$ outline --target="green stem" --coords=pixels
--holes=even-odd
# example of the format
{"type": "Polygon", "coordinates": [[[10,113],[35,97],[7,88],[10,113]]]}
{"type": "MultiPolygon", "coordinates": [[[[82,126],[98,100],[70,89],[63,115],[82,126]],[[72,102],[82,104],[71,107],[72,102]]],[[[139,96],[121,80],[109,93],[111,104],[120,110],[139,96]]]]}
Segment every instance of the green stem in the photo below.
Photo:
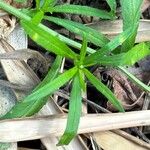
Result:
{"type": "Polygon", "coordinates": [[[29,21],[31,20],[31,18],[17,9],[8,4],[4,2],[0,1],[0,8],[1,8],[6,11],[10,13],[11,14],[12,14],[17,17],[21,19],[23,19],[29,21]]]}

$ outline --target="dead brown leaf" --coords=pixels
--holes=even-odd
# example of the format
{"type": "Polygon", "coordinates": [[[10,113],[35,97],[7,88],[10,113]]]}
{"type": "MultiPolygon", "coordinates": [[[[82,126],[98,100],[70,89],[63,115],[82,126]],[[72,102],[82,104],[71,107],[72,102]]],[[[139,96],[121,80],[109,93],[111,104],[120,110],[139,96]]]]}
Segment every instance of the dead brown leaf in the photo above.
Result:
{"type": "MultiPolygon", "coordinates": [[[[130,83],[126,76],[125,77],[122,73],[115,69],[110,69],[112,70],[108,70],[104,72],[112,78],[112,86],[115,96],[119,99],[123,106],[125,110],[129,110],[138,105],[141,106],[142,106],[142,101],[139,101],[136,106],[135,104],[134,107],[132,104],[137,101],[138,98],[137,98],[142,91],[138,91],[138,96],[134,91],[134,90],[131,85],[131,81],[130,83]]],[[[107,105],[107,106],[109,110],[113,111],[115,110],[113,106],[113,105],[108,102],[107,105]]]]}

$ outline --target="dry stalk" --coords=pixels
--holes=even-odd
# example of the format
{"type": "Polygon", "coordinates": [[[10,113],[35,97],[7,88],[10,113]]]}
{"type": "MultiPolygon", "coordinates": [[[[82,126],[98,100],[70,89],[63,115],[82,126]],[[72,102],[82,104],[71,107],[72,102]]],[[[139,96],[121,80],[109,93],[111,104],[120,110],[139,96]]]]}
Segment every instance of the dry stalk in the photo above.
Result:
{"type": "MultiPolygon", "coordinates": [[[[28,140],[34,139],[38,139],[43,137],[54,136],[61,136],[63,133],[66,125],[67,117],[66,115],[52,115],[50,116],[29,118],[21,119],[17,119],[0,121],[0,142],[12,142],[28,140]]],[[[87,133],[101,131],[117,129],[124,128],[139,126],[145,126],[150,125],[150,110],[147,110],[143,111],[138,111],[122,113],[98,114],[85,115],[81,117],[81,119],[78,132],[79,134],[83,133],[87,133]]]]}
{"type": "MultiPolygon", "coordinates": [[[[122,20],[116,20],[114,21],[100,21],[95,23],[87,24],[87,26],[91,27],[100,32],[106,35],[109,39],[113,39],[114,37],[122,32],[122,20]]],[[[141,42],[148,41],[150,40],[150,21],[148,20],[143,20],[145,19],[141,20],[140,21],[137,35],[136,40],[137,43],[141,42]]],[[[77,38],[81,38],[79,37],[77,36],[77,38]]]]}

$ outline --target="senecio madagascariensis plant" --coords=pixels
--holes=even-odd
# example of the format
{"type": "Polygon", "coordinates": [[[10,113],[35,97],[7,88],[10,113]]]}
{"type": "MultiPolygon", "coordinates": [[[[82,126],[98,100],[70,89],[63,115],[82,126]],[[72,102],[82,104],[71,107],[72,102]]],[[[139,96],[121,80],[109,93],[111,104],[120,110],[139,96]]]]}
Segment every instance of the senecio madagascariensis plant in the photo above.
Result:
{"type": "Polygon", "coordinates": [[[119,111],[124,112],[123,107],[108,87],[106,86],[89,71],[86,67],[97,65],[116,67],[125,73],[131,80],[135,82],[146,91],[150,92],[150,87],[147,86],[131,74],[121,66],[131,65],[150,54],[149,47],[144,43],[140,43],[135,46],[135,39],[139,23],[140,15],[140,7],[142,3],[142,0],[120,0],[122,10],[123,24],[123,32],[110,41],[101,33],[91,28],[79,23],[68,20],[50,16],[46,16],[46,12],[54,13],[64,13],[77,14],[98,17],[102,19],[115,19],[116,1],[114,0],[107,0],[108,5],[111,7],[109,12],[85,6],[73,5],[57,5],[56,0],[44,0],[41,5],[40,0],[36,0],[36,8],[32,9],[25,9],[19,10],[1,1],[0,2],[0,8],[19,18],[21,25],[29,36],[32,39],[48,51],[57,55],[57,56],[50,70],[44,80],[26,97],[20,102],[19,102],[5,115],[0,119],[16,118],[34,115],[36,113],[43,107],[47,101],[47,97],[52,94],[58,89],[69,81],[72,80],[72,88],[70,96],[67,126],[65,131],[58,144],[59,145],[68,144],[73,139],[77,132],[80,119],[81,111],[82,97],[81,92],[86,90],[86,83],[85,78],[87,78],[96,88],[99,92],[101,92],[119,111]],[[40,23],[43,19],[57,24],[83,37],[82,44],[78,43],[59,34],[40,23]],[[74,62],[74,67],[59,75],[59,71],[63,57],[70,59],[74,62]],[[100,48],[96,51],[88,47],[87,46],[87,41],[88,41],[100,48]],[[80,50],[80,53],[75,53],[69,46],[74,47],[80,50]],[[112,53],[117,48],[118,53],[112,53]]]}

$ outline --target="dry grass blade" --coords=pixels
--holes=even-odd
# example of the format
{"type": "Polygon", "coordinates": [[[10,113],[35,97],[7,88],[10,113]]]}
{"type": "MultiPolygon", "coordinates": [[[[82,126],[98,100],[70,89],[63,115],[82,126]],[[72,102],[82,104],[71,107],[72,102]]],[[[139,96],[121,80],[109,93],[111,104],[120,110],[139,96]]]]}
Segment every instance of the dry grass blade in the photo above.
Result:
{"type": "MultiPolygon", "coordinates": [[[[88,24],[88,26],[93,28],[98,31],[99,31],[108,36],[109,39],[115,38],[113,37],[115,36],[122,32],[122,20],[116,20],[114,21],[100,21],[96,23],[94,23],[88,24]],[[111,25],[111,29],[110,27],[111,25]]],[[[136,39],[137,44],[138,43],[146,41],[150,41],[150,21],[148,20],[140,20],[140,22],[138,32],[136,39]]]]}
{"type": "MultiPolygon", "coordinates": [[[[148,93],[145,98],[144,104],[143,107],[144,109],[148,109],[150,106],[150,93],[148,93]]],[[[145,126],[143,131],[145,134],[149,134],[150,132],[150,126],[146,126],[146,128],[145,126]]],[[[142,129],[142,128],[141,127],[141,129],[142,129]]]]}
{"type": "MultiPolygon", "coordinates": [[[[32,70],[31,69],[26,63],[22,61],[12,60],[1,60],[2,66],[9,81],[13,82],[15,84],[22,84],[24,86],[33,87],[38,84],[38,80],[36,80],[35,76],[37,76],[33,73],[31,73],[32,70]],[[23,82],[23,78],[27,80],[32,79],[37,81],[35,83],[31,82],[27,81],[29,82],[23,82]],[[28,76],[26,75],[27,73],[28,75],[28,76]],[[22,82],[21,80],[22,78],[22,82]]],[[[2,40],[0,42],[1,43],[0,46],[0,52],[2,53],[14,51],[14,47],[13,49],[6,41],[2,40]]],[[[23,91],[15,90],[15,93],[18,99],[21,99],[23,95],[24,97],[24,93],[23,91]]]]}
{"type": "Polygon", "coordinates": [[[150,144],[145,142],[142,140],[140,140],[136,137],[129,134],[128,133],[121,130],[113,130],[115,131],[111,131],[127,139],[128,140],[133,142],[137,144],[143,146],[141,147],[145,147],[149,149],[150,149],[150,144]]]}
{"type": "Polygon", "coordinates": [[[47,69],[48,71],[47,62],[43,56],[38,52],[34,50],[28,49],[20,49],[22,50],[12,51],[14,52],[9,52],[1,54],[0,55],[0,59],[6,59],[21,60],[27,60],[31,58],[35,58],[39,60],[39,61],[43,63],[44,64],[42,65],[46,67],[46,71],[47,69]]]}
{"type": "MultiPolygon", "coordinates": [[[[150,149],[150,146],[146,146],[150,144],[148,144],[144,142],[143,141],[136,138],[137,139],[137,141],[136,142],[125,138],[113,132],[109,131],[103,131],[105,132],[100,132],[94,133],[94,137],[96,141],[99,145],[100,146],[105,150],[126,150],[128,146],[128,150],[146,150],[150,149]],[[139,144],[138,142],[139,140],[139,144]]],[[[132,138],[135,138],[135,137],[132,136],[132,138]]]]}
{"type": "Polygon", "coordinates": [[[11,59],[22,60],[26,60],[30,58],[38,57],[38,59],[42,60],[40,61],[45,61],[45,58],[38,52],[34,50],[28,49],[20,49],[22,50],[10,52],[6,53],[0,54],[0,59],[11,59]]]}
{"type": "MultiPolygon", "coordinates": [[[[67,117],[66,115],[51,115],[53,116],[38,117],[22,119],[17,119],[0,121],[0,141],[3,142],[13,142],[27,140],[36,139],[49,136],[61,136],[63,133],[66,125],[67,117]]],[[[81,119],[78,132],[79,134],[84,133],[95,132],[100,131],[111,130],[115,129],[132,127],[137,126],[145,126],[150,125],[150,110],[145,110],[147,111],[138,111],[122,113],[102,114],[97,114],[85,115],[81,117],[81,119]]]]}
{"type": "Polygon", "coordinates": [[[12,83],[8,81],[2,80],[0,80],[0,85],[7,87],[9,87],[13,89],[24,91],[30,91],[33,89],[30,87],[18,84],[12,83]]]}

